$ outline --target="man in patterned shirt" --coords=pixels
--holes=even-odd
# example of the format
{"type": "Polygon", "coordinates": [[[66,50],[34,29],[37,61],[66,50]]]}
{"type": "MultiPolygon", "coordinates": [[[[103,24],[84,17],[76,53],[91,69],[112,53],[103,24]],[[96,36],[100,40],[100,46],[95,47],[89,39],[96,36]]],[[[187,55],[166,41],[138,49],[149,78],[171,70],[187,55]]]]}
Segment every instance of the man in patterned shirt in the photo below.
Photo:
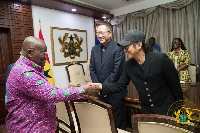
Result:
{"type": "Polygon", "coordinates": [[[43,74],[43,67],[45,64],[46,58],[45,60],[45,55],[47,48],[45,44],[41,39],[31,36],[25,39],[23,43],[22,50],[22,54],[15,64],[12,68],[7,81],[7,87],[9,95],[9,100],[6,104],[6,109],[8,110],[8,114],[6,120],[6,125],[8,133],[14,133],[18,132],[23,133],[54,133],[56,130],[56,113],[55,102],[59,102],[83,98],[84,94],[92,95],[98,93],[97,88],[89,84],[79,87],[74,87],[62,88],[58,89],[51,85],[48,81],[43,74]]]}

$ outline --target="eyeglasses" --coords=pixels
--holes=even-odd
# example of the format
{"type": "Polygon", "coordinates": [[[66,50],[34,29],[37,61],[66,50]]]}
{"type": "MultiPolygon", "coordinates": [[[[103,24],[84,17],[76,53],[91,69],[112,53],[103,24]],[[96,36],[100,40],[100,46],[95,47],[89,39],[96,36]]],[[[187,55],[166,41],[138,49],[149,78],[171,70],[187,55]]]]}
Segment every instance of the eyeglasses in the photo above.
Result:
{"type": "Polygon", "coordinates": [[[46,55],[47,52],[45,51],[40,51],[35,49],[31,49],[43,55],[46,55]]]}
{"type": "Polygon", "coordinates": [[[27,50],[23,48],[24,50],[28,51],[29,50],[33,51],[33,50],[43,55],[46,55],[47,52],[45,51],[41,51],[31,48],[27,49],[27,50]]]}
{"type": "Polygon", "coordinates": [[[103,32],[102,31],[94,33],[98,36],[101,34],[104,35],[108,32],[109,32],[111,31],[107,31],[103,32]]]}

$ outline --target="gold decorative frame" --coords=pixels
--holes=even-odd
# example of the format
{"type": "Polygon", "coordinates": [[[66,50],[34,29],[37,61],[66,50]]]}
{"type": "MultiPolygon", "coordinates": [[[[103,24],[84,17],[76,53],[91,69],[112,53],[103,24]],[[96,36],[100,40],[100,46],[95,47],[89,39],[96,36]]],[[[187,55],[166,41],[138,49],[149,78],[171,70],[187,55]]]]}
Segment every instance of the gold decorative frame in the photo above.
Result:
{"type": "Polygon", "coordinates": [[[52,52],[53,65],[56,66],[63,65],[67,65],[71,63],[72,62],[85,63],[87,62],[88,54],[87,35],[87,31],[85,30],[74,29],[66,28],[50,27],[51,44],[52,52]]]}

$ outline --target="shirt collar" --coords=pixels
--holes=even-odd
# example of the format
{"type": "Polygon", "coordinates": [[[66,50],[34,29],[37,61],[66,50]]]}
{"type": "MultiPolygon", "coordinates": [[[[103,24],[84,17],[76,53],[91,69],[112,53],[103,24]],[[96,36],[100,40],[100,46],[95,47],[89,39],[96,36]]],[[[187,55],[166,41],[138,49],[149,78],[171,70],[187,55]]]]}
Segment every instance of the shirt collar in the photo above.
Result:
{"type": "Polygon", "coordinates": [[[35,63],[24,56],[22,55],[21,54],[19,60],[22,60],[20,61],[31,67],[38,71],[43,72],[43,67],[40,66],[35,63]]]}
{"type": "Polygon", "coordinates": [[[106,49],[110,43],[112,41],[110,40],[105,46],[102,44],[101,43],[101,48],[105,48],[106,49]]]}

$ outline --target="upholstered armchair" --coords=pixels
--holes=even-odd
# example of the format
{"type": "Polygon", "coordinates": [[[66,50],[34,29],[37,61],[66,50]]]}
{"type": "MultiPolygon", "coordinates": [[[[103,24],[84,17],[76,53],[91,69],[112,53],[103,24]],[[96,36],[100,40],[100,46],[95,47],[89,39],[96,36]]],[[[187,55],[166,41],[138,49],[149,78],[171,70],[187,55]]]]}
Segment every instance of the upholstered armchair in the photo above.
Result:
{"type": "Polygon", "coordinates": [[[175,122],[175,118],[173,117],[163,115],[153,114],[133,114],[132,118],[132,122],[133,132],[136,133],[199,133],[200,131],[200,127],[198,124],[196,127],[188,124],[186,127],[183,123],[182,125],[176,121],[175,122]],[[191,130],[192,128],[192,132],[191,130]],[[186,128],[188,129],[185,129],[186,128]]]}
{"type": "MultiPolygon", "coordinates": [[[[58,122],[57,132],[68,133],[78,133],[78,128],[74,114],[74,111],[70,108],[70,104],[69,102],[66,107],[66,104],[63,102],[58,102],[57,104],[56,102],[56,107],[57,111],[56,115],[58,122]]],[[[68,102],[67,100],[66,102],[68,102]]]]}
{"type": "MultiPolygon", "coordinates": [[[[70,101],[76,117],[77,123],[79,130],[79,132],[84,133],[129,133],[129,132],[116,128],[115,122],[113,114],[112,106],[101,101],[93,99],[79,99],[81,100],[70,101]]],[[[69,102],[65,102],[65,104],[69,104],[69,102]]]]}
{"type": "Polygon", "coordinates": [[[68,74],[69,82],[69,86],[74,87],[80,86],[86,84],[85,75],[83,67],[83,65],[78,63],[71,63],[70,65],[66,66],[66,70],[68,74]]]}
{"type": "Polygon", "coordinates": [[[188,70],[189,70],[192,82],[198,82],[198,75],[199,65],[194,64],[190,64],[188,68],[188,70]]]}
{"type": "Polygon", "coordinates": [[[87,68],[85,74],[85,78],[86,82],[91,82],[92,81],[90,75],[90,58],[88,58],[87,63],[87,68]]]}

